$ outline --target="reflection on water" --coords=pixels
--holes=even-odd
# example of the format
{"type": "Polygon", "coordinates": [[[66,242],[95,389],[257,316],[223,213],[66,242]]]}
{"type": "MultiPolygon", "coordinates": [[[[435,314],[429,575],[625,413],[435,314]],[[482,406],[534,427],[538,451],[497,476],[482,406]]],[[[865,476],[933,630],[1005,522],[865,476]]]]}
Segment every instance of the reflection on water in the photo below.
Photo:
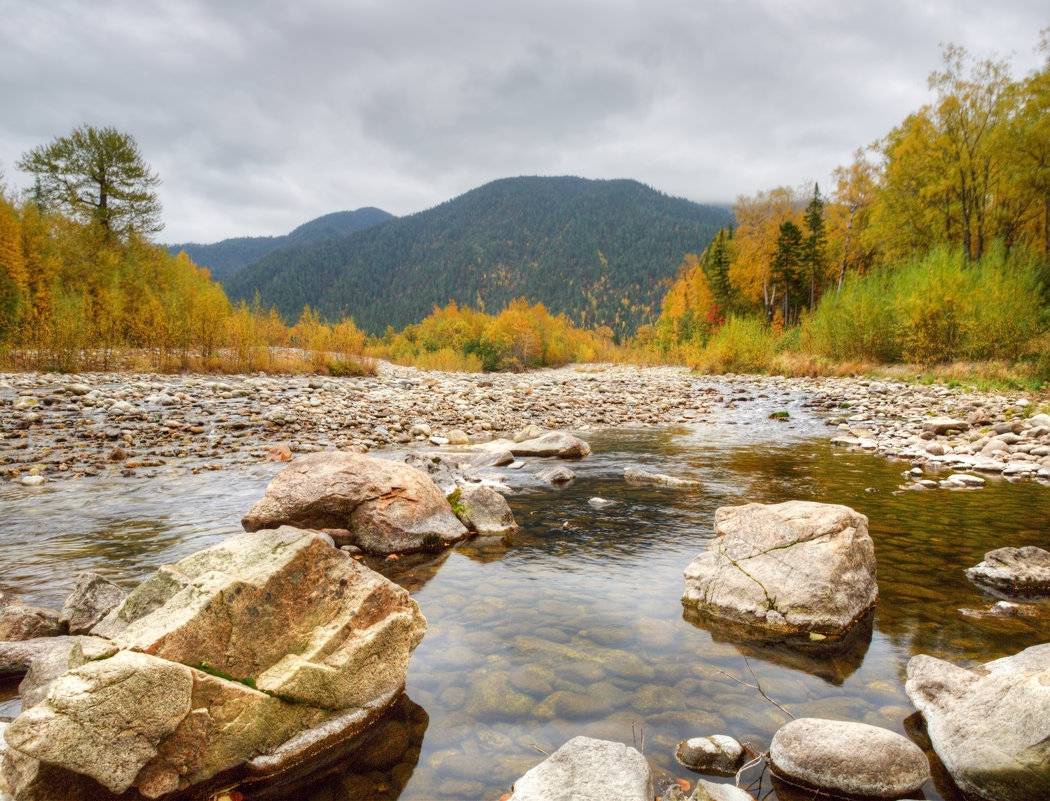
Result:
{"type": "MultiPolygon", "coordinates": [[[[378,735],[373,756],[347,756],[285,796],[309,798],[498,799],[519,776],[574,735],[582,734],[636,744],[652,762],[659,782],[689,773],[673,759],[675,744],[686,737],[725,732],[764,750],[787,715],[745,684],[755,684],[794,715],[856,720],[901,731],[912,708],[903,690],[904,666],[919,651],[966,665],[1013,653],[1045,639],[1050,610],[1036,605],[1032,616],[1006,618],[960,612],[988,610],[995,601],[967,581],[963,571],[999,545],[1049,545],[1043,527],[1050,514],[1050,489],[992,479],[982,491],[897,492],[906,465],[829,447],[826,430],[786,398],[753,401],[753,417],[742,424],[589,433],[594,455],[572,465],[579,478],[559,491],[534,481],[540,461],[504,473],[516,492],[508,499],[522,528],[511,541],[476,539],[442,554],[377,563],[377,567],[414,594],[429,622],[428,633],[411,660],[405,705],[391,713],[389,733],[378,735]],[[778,502],[794,498],[847,504],[868,516],[876,547],[880,600],[870,627],[834,654],[803,653],[761,642],[745,642],[687,620],[680,602],[683,569],[709,542],[716,507],[749,501],[778,502]],[[629,485],[622,479],[625,465],[701,480],[703,488],[682,490],[629,485]],[[769,410],[790,409],[790,423],[768,421],[769,410]],[[616,502],[600,510],[587,504],[594,495],[616,502]]],[[[154,569],[239,529],[239,518],[262,492],[275,467],[250,473],[232,471],[169,481],[80,483],[33,494],[22,488],[0,487],[5,566],[2,589],[32,602],[59,605],[79,570],[95,570],[127,586],[154,569]]],[[[928,799],[948,798],[950,790],[926,786],[928,799]]]]}

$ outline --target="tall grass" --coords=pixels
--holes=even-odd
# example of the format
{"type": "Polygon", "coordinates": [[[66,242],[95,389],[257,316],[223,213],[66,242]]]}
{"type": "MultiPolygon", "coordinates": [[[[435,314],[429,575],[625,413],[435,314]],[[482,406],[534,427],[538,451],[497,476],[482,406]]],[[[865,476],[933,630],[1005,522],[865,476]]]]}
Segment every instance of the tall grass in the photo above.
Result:
{"type": "Polygon", "coordinates": [[[1023,253],[1009,253],[1001,247],[994,247],[978,262],[969,262],[961,252],[943,249],[844,284],[841,292],[827,295],[802,325],[801,348],[835,361],[864,360],[885,363],[904,361],[925,365],[942,364],[956,359],[1013,361],[1022,356],[1045,327],[1038,263],[1023,253]]]}
{"type": "Polygon", "coordinates": [[[775,335],[771,328],[760,318],[731,316],[711,337],[704,346],[685,347],[683,354],[689,366],[702,372],[715,373],[735,372],[742,373],[755,373],[768,371],[774,353],[775,335]]]}

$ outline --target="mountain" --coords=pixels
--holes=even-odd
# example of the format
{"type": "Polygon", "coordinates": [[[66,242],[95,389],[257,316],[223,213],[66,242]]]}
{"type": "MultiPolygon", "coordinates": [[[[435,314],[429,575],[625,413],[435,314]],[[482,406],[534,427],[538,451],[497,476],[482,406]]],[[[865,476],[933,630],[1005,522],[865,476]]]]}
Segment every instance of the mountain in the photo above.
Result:
{"type": "Polygon", "coordinates": [[[542,302],[555,314],[563,313],[580,326],[609,325],[616,333],[630,333],[658,316],[660,301],[686,253],[700,253],[721,227],[732,224],[729,208],[703,205],[665,195],[632,180],[590,180],[574,177],[520,177],[494,181],[424,212],[391,220],[365,230],[271,252],[224,282],[230,299],[251,299],[257,290],[264,304],[275,304],[285,318],[293,322],[306,303],[330,320],[348,314],[367,332],[381,333],[388,325],[398,329],[421,320],[436,306],[452,301],[496,313],[515,297],[542,302]]]}
{"type": "Polygon", "coordinates": [[[291,245],[305,245],[315,241],[340,236],[367,228],[392,219],[393,215],[377,208],[367,207],[352,211],[341,211],[325,215],[303,224],[287,235],[231,238],[212,244],[184,243],[164,246],[174,255],[183,250],[197,266],[207,267],[215,280],[223,281],[247,265],[253,263],[274,250],[291,245]]]}

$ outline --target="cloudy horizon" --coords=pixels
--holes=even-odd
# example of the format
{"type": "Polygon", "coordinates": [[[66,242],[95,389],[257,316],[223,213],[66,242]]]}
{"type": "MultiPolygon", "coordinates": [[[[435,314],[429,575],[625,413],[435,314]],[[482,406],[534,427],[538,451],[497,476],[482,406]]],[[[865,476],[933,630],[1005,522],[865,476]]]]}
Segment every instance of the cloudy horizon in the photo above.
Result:
{"type": "Polygon", "coordinates": [[[5,21],[0,58],[5,114],[0,126],[0,167],[10,190],[31,182],[14,165],[25,151],[83,125],[112,126],[135,137],[145,158],[162,179],[163,242],[212,242],[236,236],[285,234],[307,220],[335,211],[373,205],[400,216],[424,210],[495,179],[526,174],[636,179],[664,193],[701,202],[724,203],[777,186],[829,181],[830,173],[930,99],[926,77],[940,66],[943,44],[963,45],[975,58],[1006,59],[1017,78],[1040,66],[1039,33],[1050,25],[1050,10],[1029,0],[930,2],[835,3],[830,0],[638,0],[504,3],[473,0],[389,2],[306,0],[291,5],[273,0],[147,4],[126,0],[0,0],[5,21]]]}

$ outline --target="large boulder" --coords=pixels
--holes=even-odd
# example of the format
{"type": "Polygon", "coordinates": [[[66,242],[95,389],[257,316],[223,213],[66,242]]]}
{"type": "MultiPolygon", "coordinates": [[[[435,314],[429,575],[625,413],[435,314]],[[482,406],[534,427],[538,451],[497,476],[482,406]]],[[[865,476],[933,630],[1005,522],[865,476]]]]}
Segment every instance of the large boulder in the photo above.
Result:
{"type": "Polygon", "coordinates": [[[119,586],[94,573],[82,573],[78,578],[74,589],[63,605],[59,615],[59,621],[68,627],[69,634],[76,635],[85,634],[124,599],[125,593],[119,586]]]}
{"type": "Polygon", "coordinates": [[[407,553],[438,548],[468,536],[468,530],[456,517],[442,492],[428,476],[407,464],[349,452],[317,452],[298,457],[274,477],[261,500],[257,502],[242,520],[245,531],[252,531],[286,525],[319,530],[331,529],[346,532],[344,540],[371,554],[407,553]]]}
{"type": "Polygon", "coordinates": [[[845,506],[798,501],[773,505],[753,504],[719,508],[715,515],[715,536],[705,552],[696,557],[685,570],[686,590],[681,601],[708,615],[788,638],[804,634],[819,640],[840,638],[876,603],[878,595],[873,542],[868,534],[866,517],[845,506]]]}
{"type": "Polygon", "coordinates": [[[1039,597],[1050,596],[1050,552],[1034,546],[1026,546],[1021,548],[1004,547],[986,553],[983,561],[966,571],[968,578],[975,583],[998,594],[1014,597],[1039,597]]]}
{"type": "Polygon", "coordinates": [[[635,749],[619,743],[578,736],[568,741],[542,762],[527,772],[515,782],[509,801],[574,801],[578,799],[616,799],[620,801],[650,801],[654,798],[651,770],[645,757],[635,749]]]}
{"type": "Polygon", "coordinates": [[[332,546],[327,535],[284,526],[278,529],[238,535],[162,569],[129,594],[125,602],[96,626],[92,633],[110,638],[123,648],[139,650],[176,662],[203,667],[240,680],[250,681],[261,690],[299,702],[332,709],[356,706],[403,685],[409,657],[425,632],[425,620],[407,592],[332,546]]]}
{"type": "Polygon", "coordinates": [[[1031,647],[1015,655],[966,670],[928,655],[917,655],[908,662],[906,692],[924,718],[930,742],[951,776],[968,797],[999,801],[1033,801],[1050,798],[1050,643],[1031,647]]]}
{"type": "Polygon", "coordinates": [[[78,798],[86,782],[96,781],[117,795],[134,788],[148,799],[183,790],[235,769],[281,771],[327,740],[366,725],[402,691],[410,653],[423,637],[425,621],[407,592],[334,547],[326,534],[284,527],[240,534],[164,568],[142,584],[92,630],[98,637],[67,638],[73,646],[35,659],[25,682],[31,703],[8,728],[3,774],[16,799],[43,801],[78,798]]]}
{"type": "Polygon", "coordinates": [[[865,724],[812,718],[801,718],[790,722],[779,729],[771,742],[769,756],[774,772],[790,782],[807,788],[856,797],[891,799],[909,797],[929,779],[929,764],[921,749],[905,737],[889,730],[865,724]]]}
{"type": "Polygon", "coordinates": [[[15,797],[61,798],[64,788],[53,787],[55,774],[65,774],[65,785],[78,777],[89,777],[116,795],[133,787],[150,799],[188,787],[242,764],[246,759],[280,744],[297,730],[323,719],[323,710],[293,704],[244,685],[212,676],[190,667],[141,653],[122,651],[111,658],[93,661],[74,669],[54,681],[45,699],[22,713],[6,729],[8,748],[3,771],[15,797]],[[45,784],[37,781],[41,765],[46,765],[53,779],[45,784]]]}

